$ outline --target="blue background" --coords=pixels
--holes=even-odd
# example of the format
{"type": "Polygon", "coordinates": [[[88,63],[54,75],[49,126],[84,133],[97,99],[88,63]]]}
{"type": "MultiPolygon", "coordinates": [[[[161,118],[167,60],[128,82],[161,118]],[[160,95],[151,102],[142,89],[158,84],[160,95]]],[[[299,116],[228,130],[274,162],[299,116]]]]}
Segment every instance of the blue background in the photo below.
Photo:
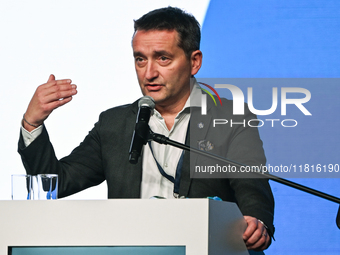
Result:
{"type": "MultiPolygon", "coordinates": [[[[211,0],[202,28],[202,38],[201,49],[203,53],[203,66],[197,76],[198,78],[340,78],[340,73],[340,31],[340,1],[330,0],[319,1],[305,0],[292,1],[258,0],[211,0]]],[[[287,164],[339,164],[339,122],[338,114],[340,107],[339,101],[340,93],[338,79],[327,82],[315,79],[315,82],[301,83],[301,86],[286,84],[285,87],[303,87],[311,92],[312,98],[305,106],[313,116],[305,116],[293,107],[287,109],[287,116],[280,116],[280,108],[271,116],[257,116],[263,119],[267,117],[285,119],[298,119],[299,125],[294,128],[261,128],[260,132],[264,145],[268,162],[278,165],[282,163],[287,164]]],[[[276,240],[266,252],[266,254],[340,254],[340,231],[335,224],[335,220],[339,205],[335,203],[271,182],[276,203],[275,214],[276,240]]],[[[293,181],[338,197],[340,196],[339,178],[292,178],[293,181]]],[[[256,109],[268,109],[271,105],[271,88],[277,85],[264,87],[253,85],[254,103],[256,109]]],[[[248,86],[243,86],[244,95],[248,86]]],[[[221,94],[221,89],[216,91],[221,94]]]]}

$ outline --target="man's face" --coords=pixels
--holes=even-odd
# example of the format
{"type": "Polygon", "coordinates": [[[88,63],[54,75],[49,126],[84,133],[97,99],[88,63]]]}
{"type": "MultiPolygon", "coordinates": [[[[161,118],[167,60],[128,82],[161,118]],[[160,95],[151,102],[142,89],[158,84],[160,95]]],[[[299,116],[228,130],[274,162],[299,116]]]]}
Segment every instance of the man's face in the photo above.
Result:
{"type": "Polygon", "coordinates": [[[135,58],[135,66],[138,79],[143,95],[151,96],[156,101],[156,107],[182,106],[183,107],[190,93],[190,78],[192,74],[191,62],[186,56],[183,50],[178,45],[178,35],[177,31],[160,30],[154,30],[148,31],[138,30],[135,34],[132,42],[134,58],[135,58]]]}

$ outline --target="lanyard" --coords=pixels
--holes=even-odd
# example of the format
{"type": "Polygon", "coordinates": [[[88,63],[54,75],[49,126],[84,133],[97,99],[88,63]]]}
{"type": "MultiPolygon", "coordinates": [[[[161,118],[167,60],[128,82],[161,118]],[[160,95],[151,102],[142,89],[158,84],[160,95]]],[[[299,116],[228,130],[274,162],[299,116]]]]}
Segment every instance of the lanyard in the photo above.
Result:
{"type": "Polygon", "coordinates": [[[175,178],[172,176],[167,174],[158,162],[155,157],[153,151],[150,140],[149,142],[148,140],[148,144],[150,148],[152,154],[154,158],[160,173],[162,173],[160,174],[171,182],[174,183],[174,189],[173,193],[175,198],[177,198],[179,197],[180,179],[183,166],[183,160],[185,151],[183,150],[182,152],[176,168],[176,171],[175,178]]]}

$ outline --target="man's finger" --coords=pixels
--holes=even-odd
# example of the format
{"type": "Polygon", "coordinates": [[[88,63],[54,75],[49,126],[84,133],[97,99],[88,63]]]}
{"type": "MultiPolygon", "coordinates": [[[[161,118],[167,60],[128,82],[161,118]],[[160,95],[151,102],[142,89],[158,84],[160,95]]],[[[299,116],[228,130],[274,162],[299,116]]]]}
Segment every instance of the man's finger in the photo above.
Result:
{"type": "Polygon", "coordinates": [[[257,251],[261,251],[267,248],[268,248],[268,247],[270,243],[270,239],[271,239],[269,235],[263,235],[257,242],[251,245],[247,245],[247,248],[253,250],[257,251]]]}
{"type": "Polygon", "coordinates": [[[68,79],[65,79],[61,80],[56,80],[56,84],[58,85],[67,84],[71,84],[72,80],[68,79]]]}
{"type": "Polygon", "coordinates": [[[259,240],[267,238],[261,233],[263,232],[262,229],[259,228],[255,230],[250,237],[246,240],[246,244],[247,246],[251,246],[257,243],[259,240]]]}
{"type": "Polygon", "coordinates": [[[258,226],[258,222],[256,218],[248,216],[244,216],[245,219],[247,223],[247,227],[243,235],[243,239],[246,241],[251,237],[256,230],[258,226]]]}
{"type": "Polygon", "coordinates": [[[71,97],[77,94],[77,90],[75,89],[67,90],[58,90],[54,92],[52,92],[46,95],[43,99],[42,103],[49,103],[55,101],[56,101],[69,97],[71,97]]]}
{"type": "Polygon", "coordinates": [[[70,97],[66,97],[54,102],[55,105],[54,108],[55,109],[59,107],[64,105],[72,100],[73,97],[71,95],[70,97]]]}
{"type": "Polygon", "coordinates": [[[62,92],[68,91],[71,92],[76,93],[77,87],[75,84],[64,83],[58,84],[56,84],[52,86],[42,88],[44,92],[43,95],[47,95],[46,96],[50,94],[62,92]]]}

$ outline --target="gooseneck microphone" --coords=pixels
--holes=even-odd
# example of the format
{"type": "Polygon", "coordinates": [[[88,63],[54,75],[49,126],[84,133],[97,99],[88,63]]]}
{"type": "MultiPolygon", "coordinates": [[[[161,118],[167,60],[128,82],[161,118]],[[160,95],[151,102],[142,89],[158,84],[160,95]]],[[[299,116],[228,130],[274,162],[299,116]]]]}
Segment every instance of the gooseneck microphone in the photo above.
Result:
{"type": "Polygon", "coordinates": [[[149,134],[149,125],[148,125],[150,117],[154,108],[155,108],[155,103],[153,98],[149,96],[145,96],[140,99],[138,103],[139,109],[137,116],[136,123],[131,142],[129,153],[129,162],[133,164],[136,164],[141,153],[142,147],[147,143],[149,134]]]}

